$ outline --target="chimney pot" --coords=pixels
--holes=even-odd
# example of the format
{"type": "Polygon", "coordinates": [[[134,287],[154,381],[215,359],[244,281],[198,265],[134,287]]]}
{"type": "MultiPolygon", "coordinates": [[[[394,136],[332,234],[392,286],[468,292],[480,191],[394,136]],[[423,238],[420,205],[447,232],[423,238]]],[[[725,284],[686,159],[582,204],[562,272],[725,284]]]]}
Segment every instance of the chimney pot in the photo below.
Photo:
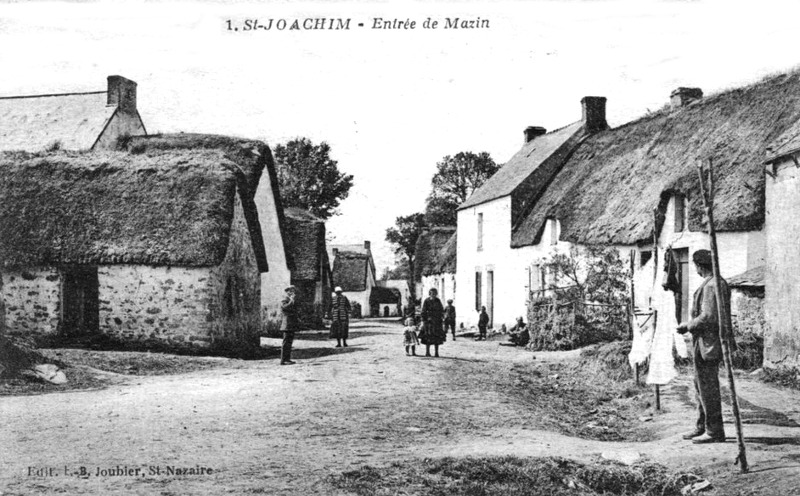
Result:
{"type": "Polygon", "coordinates": [[[135,113],[137,109],[137,83],[121,76],[115,75],[107,76],[107,105],[112,106],[117,106],[121,111],[129,113],[135,113]]]}
{"type": "Polygon", "coordinates": [[[670,103],[673,108],[683,107],[693,101],[702,99],[703,95],[701,88],[680,87],[671,92],[670,97],[670,103]]]}
{"type": "Polygon", "coordinates": [[[524,143],[527,143],[539,136],[546,134],[547,130],[543,127],[535,126],[528,126],[524,131],[524,143]]]}
{"type": "Polygon", "coordinates": [[[605,115],[606,113],[606,103],[607,99],[605,97],[591,96],[587,96],[581,99],[582,111],[582,121],[587,132],[594,133],[608,128],[605,115]]]}

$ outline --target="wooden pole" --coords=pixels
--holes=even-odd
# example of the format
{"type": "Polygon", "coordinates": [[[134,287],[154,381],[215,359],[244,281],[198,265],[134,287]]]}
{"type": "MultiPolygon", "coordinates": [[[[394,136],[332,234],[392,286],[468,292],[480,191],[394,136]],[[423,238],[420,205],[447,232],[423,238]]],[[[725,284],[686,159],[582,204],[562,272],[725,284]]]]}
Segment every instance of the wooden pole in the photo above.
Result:
{"type": "Polygon", "coordinates": [[[712,260],[713,277],[715,281],[720,339],[723,353],[723,359],[727,372],[732,406],[735,422],[739,452],[735,463],[739,464],[742,473],[747,473],[749,469],[746,457],[746,452],[738,401],[736,393],[731,359],[730,344],[729,338],[732,331],[731,317],[728,300],[723,293],[720,274],[717,242],[713,216],[714,186],[713,164],[709,158],[708,183],[708,190],[706,191],[703,165],[701,161],[698,165],[698,172],[700,180],[700,187],[708,223],[708,232],[710,240],[710,248],[712,260]]]}
{"type": "Polygon", "coordinates": [[[660,387],[657,383],[655,386],[656,410],[661,411],[660,396],[660,387]]]}
{"type": "MultiPolygon", "coordinates": [[[[656,409],[658,412],[661,408],[660,399],[660,389],[659,385],[655,385],[656,409]]],[[[655,333],[657,328],[658,312],[657,310],[653,309],[653,319],[654,339],[655,337],[655,333]]]]}

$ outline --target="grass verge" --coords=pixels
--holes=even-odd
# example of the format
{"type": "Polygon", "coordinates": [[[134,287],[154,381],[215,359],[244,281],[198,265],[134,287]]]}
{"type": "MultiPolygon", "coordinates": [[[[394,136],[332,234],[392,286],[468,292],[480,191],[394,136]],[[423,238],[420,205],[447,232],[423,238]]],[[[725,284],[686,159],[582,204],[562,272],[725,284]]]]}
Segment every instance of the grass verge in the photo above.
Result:
{"type": "Polygon", "coordinates": [[[337,489],[360,495],[388,495],[403,494],[444,496],[453,495],[509,496],[538,495],[558,496],[565,495],[626,495],[667,496],[680,495],[683,487],[697,480],[697,475],[673,473],[661,465],[646,461],[642,461],[630,466],[601,459],[586,463],[555,457],[530,458],[508,457],[427,459],[399,462],[380,468],[368,466],[331,477],[328,482],[337,489]]]}
{"type": "Polygon", "coordinates": [[[641,420],[652,414],[651,395],[646,387],[637,386],[627,363],[627,356],[630,349],[630,342],[614,342],[592,346],[583,350],[579,359],[571,362],[538,364],[534,363],[515,364],[512,370],[516,377],[514,392],[536,413],[531,418],[531,427],[555,430],[561,433],[586,439],[609,441],[649,441],[657,437],[649,425],[641,420]]]}

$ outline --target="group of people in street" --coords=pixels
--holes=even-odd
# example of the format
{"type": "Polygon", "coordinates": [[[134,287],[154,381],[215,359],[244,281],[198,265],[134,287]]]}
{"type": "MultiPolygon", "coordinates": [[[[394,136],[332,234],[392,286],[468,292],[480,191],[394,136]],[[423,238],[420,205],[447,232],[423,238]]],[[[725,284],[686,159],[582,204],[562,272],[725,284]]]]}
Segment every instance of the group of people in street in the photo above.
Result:
{"type": "MultiPolygon", "coordinates": [[[[723,356],[718,312],[717,283],[714,279],[710,250],[700,250],[694,252],[692,258],[697,272],[704,280],[694,295],[690,319],[678,325],[677,333],[691,333],[694,367],[694,382],[697,404],[697,416],[694,429],[682,437],[697,444],[725,442],[725,435],[723,425],[719,378],[719,366],[723,356]]],[[[416,348],[420,343],[425,345],[425,356],[431,356],[431,346],[435,357],[439,357],[439,347],[446,341],[448,329],[455,340],[456,312],[452,300],[448,300],[446,308],[441,302],[436,289],[431,289],[422,306],[418,327],[412,314],[405,320],[404,343],[406,354],[416,355],[416,348]]],[[[291,359],[291,351],[294,334],[298,326],[296,287],[289,286],[282,304],[283,318],[281,328],[283,339],[281,354],[281,365],[295,364],[291,359]]],[[[332,301],[330,338],[338,340],[336,347],[348,347],[350,304],[338,286],[332,301]]],[[[514,344],[523,345],[531,338],[524,321],[520,317],[511,332],[511,340],[514,344]]],[[[478,323],[479,339],[486,339],[486,330],[489,320],[486,308],[482,307],[478,323]]],[[[720,278],[721,292],[726,309],[730,309],[730,292],[726,282],[720,278]]]]}
{"type": "MultiPolygon", "coordinates": [[[[282,334],[281,359],[280,365],[291,365],[296,363],[291,360],[292,346],[295,333],[299,328],[297,293],[296,287],[292,285],[285,289],[285,296],[281,303],[282,318],[280,330],[282,334]]],[[[338,341],[336,347],[348,347],[347,340],[349,336],[349,319],[351,308],[349,301],[342,291],[342,287],[336,287],[332,301],[330,314],[332,320],[329,337],[338,341]]]]}

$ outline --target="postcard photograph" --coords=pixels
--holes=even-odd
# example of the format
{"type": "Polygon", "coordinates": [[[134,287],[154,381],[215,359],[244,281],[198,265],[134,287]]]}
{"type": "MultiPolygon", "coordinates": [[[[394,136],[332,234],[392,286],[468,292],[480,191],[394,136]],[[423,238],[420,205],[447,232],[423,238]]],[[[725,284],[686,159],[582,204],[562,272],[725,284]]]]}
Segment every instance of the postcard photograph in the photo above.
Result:
{"type": "Polygon", "coordinates": [[[394,2],[373,0],[144,0],[0,1],[0,494],[273,495],[800,495],[800,80],[797,9],[791,2],[699,0],[448,0],[394,2]]]}

